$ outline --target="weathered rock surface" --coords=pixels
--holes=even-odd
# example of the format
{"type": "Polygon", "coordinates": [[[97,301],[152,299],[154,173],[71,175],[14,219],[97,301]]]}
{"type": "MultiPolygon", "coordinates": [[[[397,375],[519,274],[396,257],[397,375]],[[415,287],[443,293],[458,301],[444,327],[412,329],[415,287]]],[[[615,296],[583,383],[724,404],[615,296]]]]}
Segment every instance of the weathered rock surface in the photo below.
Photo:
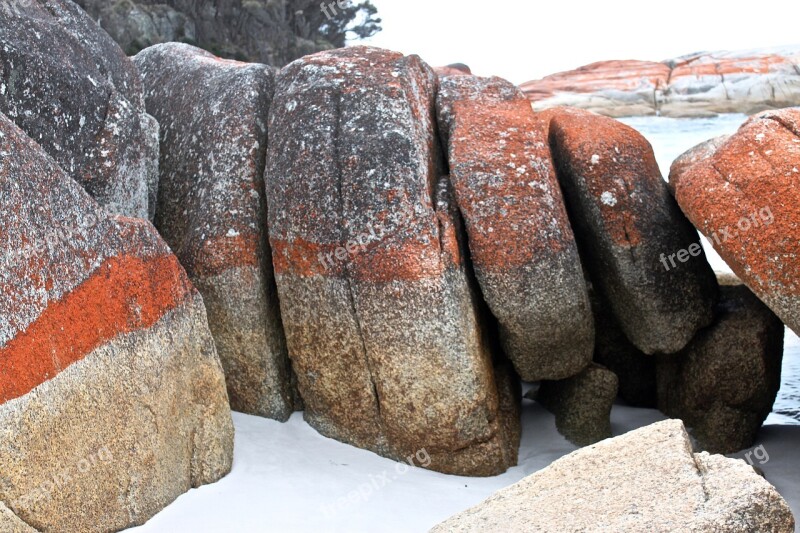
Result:
{"type": "Polygon", "coordinates": [[[670,72],[670,67],[663,63],[632,60],[612,60],[589,64],[575,70],[553,74],[539,80],[523,83],[520,88],[532,102],[534,109],[541,110],[561,106],[572,106],[611,116],[648,115],[655,114],[656,104],[656,91],[666,85],[670,72]]]}
{"type": "Polygon", "coordinates": [[[573,106],[616,117],[660,114],[664,116],[706,116],[721,113],[753,113],[765,110],[800,105],[800,46],[782,48],[693,54],[661,62],[627,60],[598,62],[570,71],[554,74],[541,79],[524,83],[521,88],[531,100],[535,109],[544,109],[559,106],[573,106]]]}
{"type": "Polygon", "coordinates": [[[563,380],[542,382],[535,399],[555,415],[557,430],[571,442],[579,446],[589,445],[612,436],[610,420],[611,409],[618,392],[618,378],[612,371],[593,363],[579,374],[563,380]]]}
{"type": "Polygon", "coordinates": [[[267,124],[275,77],[271,67],[220,59],[207,52],[185,44],[171,43],[148,48],[133,59],[143,75],[147,110],[163,124],[161,136],[160,192],[155,224],[205,299],[210,327],[225,371],[232,409],[285,421],[292,412],[290,367],[281,322],[268,241],[263,177],[267,145],[267,124]]]}
{"type": "Polygon", "coordinates": [[[70,0],[8,0],[0,3],[0,110],[43,147],[48,154],[99,203],[114,213],[147,219],[155,197],[158,128],[156,122],[145,114],[140,80],[135,68],[116,43],[70,0]]]}
{"type": "Polygon", "coordinates": [[[465,222],[472,263],[484,297],[499,324],[503,348],[522,378],[527,381],[563,379],[578,373],[591,362],[594,340],[593,322],[578,251],[550,156],[545,123],[537,119],[524,96],[514,85],[502,79],[456,76],[442,78],[437,100],[438,120],[447,147],[450,173],[458,206],[465,222]]]}
{"type": "Polygon", "coordinates": [[[729,139],[730,135],[724,135],[715,137],[701,143],[682,154],[672,162],[670,169],[670,180],[673,175],[678,175],[682,174],[690,167],[701,161],[708,159],[723,144],[729,139]]]}
{"type": "Polygon", "coordinates": [[[550,141],[572,226],[593,284],[603,299],[607,301],[626,336],[636,347],[646,353],[673,353],[683,348],[698,330],[711,322],[713,305],[717,295],[716,279],[704,256],[697,233],[676,204],[661,176],[650,145],[637,131],[615,120],[584,111],[565,108],[553,113],[550,125],[550,141]],[[678,251],[691,249],[697,253],[686,262],[664,263],[665,257],[678,251]]]}
{"type": "Polygon", "coordinates": [[[800,334],[800,212],[797,207],[800,203],[800,109],[787,109],[758,115],[744,123],[738,132],[722,143],[713,153],[709,151],[692,166],[674,166],[670,174],[670,185],[679,204],[688,217],[709,240],[715,249],[742,281],[794,331],[800,334]]]}
{"type": "Polygon", "coordinates": [[[703,450],[713,453],[732,453],[749,447],[754,444],[758,430],[772,409],[781,381],[781,367],[783,351],[783,324],[747,287],[740,284],[722,285],[715,324],[698,333],[695,339],[679,354],[658,358],[658,385],[659,409],[669,416],[682,419],[703,450]]]}
{"type": "Polygon", "coordinates": [[[469,475],[493,475],[516,463],[517,446],[505,428],[519,426],[501,408],[485,331],[477,316],[476,301],[466,273],[457,214],[446,179],[440,179],[441,154],[434,127],[436,74],[418,58],[373,48],[355,47],[311,55],[294,62],[279,72],[270,117],[267,186],[270,237],[287,344],[295,368],[308,422],[324,435],[394,458],[404,458],[423,448],[430,454],[432,470],[469,475]]]}
{"type": "Polygon", "coordinates": [[[590,282],[589,292],[595,323],[595,348],[593,360],[611,371],[617,376],[619,396],[632,406],[652,408],[657,407],[657,386],[656,373],[657,361],[637,348],[628,340],[611,310],[610,305],[601,298],[590,282]]]}
{"type": "Polygon", "coordinates": [[[705,453],[693,454],[688,436],[679,420],[666,420],[576,451],[556,461],[546,468],[495,494],[480,504],[449,519],[433,528],[433,532],[501,531],[512,532],[659,532],[761,532],[790,533],[794,531],[794,519],[788,505],[771,484],[756,473],[754,469],[743,461],[705,453]]]}
{"type": "Polygon", "coordinates": [[[110,216],[55,164],[42,149],[4,116],[0,114],[0,209],[4,236],[0,243],[0,278],[4,296],[0,300],[0,531],[33,530],[60,532],[117,530],[142,523],[190,488],[216,481],[231,469],[233,430],[222,370],[208,329],[203,303],[175,257],[148,221],[110,216]]]}

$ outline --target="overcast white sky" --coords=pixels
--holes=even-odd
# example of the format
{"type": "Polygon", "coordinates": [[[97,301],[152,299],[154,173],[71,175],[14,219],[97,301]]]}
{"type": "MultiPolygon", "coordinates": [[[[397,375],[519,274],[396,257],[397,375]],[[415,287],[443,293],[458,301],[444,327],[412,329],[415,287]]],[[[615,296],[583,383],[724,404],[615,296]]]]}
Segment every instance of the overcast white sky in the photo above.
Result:
{"type": "Polygon", "coordinates": [[[410,54],[415,52],[433,66],[457,62],[467,63],[477,75],[498,75],[519,83],[600,60],[611,59],[633,59],[662,60],[702,50],[733,50],[796,44],[800,44],[800,0],[752,0],[748,1],[670,0],[655,1],[597,0],[593,2],[565,0],[460,0],[372,0],[383,20],[383,31],[370,40],[370,44],[410,54]]]}

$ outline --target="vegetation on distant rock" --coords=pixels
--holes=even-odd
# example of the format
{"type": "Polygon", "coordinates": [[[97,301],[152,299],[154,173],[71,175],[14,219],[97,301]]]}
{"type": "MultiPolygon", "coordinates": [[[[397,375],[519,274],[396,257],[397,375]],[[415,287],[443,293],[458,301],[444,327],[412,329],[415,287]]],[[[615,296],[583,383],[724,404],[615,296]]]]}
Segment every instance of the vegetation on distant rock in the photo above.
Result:
{"type": "Polygon", "coordinates": [[[343,47],[346,40],[366,38],[382,30],[377,10],[370,0],[348,1],[342,10],[335,2],[332,7],[327,4],[325,9],[315,0],[112,0],[76,0],[121,46],[131,56],[151,45],[173,41],[193,44],[223,57],[282,66],[299,57],[323,50],[343,47]]]}

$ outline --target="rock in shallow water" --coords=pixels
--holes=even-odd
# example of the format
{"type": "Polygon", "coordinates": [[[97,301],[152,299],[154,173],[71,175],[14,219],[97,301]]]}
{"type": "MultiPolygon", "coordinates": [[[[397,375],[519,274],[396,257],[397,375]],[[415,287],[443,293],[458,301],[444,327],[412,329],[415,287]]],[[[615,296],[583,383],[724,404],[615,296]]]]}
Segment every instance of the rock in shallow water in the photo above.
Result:
{"type": "Polygon", "coordinates": [[[202,300],[172,253],[148,221],[109,216],[30,139],[7,118],[0,113],[0,207],[4,237],[0,242],[0,389],[0,531],[28,530],[21,521],[40,531],[68,532],[117,530],[142,523],[190,488],[216,481],[232,468],[233,427],[221,368],[206,321],[202,300]]]}
{"type": "MultiPolygon", "coordinates": [[[[778,111],[766,112],[751,118],[730,138],[704,151],[696,148],[691,152],[699,155],[693,165],[675,165],[670,174],[670,185],[680,206],[689,218],[708,238],[714,248],[746,285],[781,318],[796,333],[800,333],[800,202],[800,109],[786,109],[778,111]]],[[[685,154],[678,162],[687,159],[685,154]]]]}
{"type": "Polygon", "coordinates": [[[498,322],[504,350],[523,379],[529,381],[564,379],[580,372],[591,360],[594,341],[593,323],[578,251],[551,160],[545,122],[537,119],[524,95],[512,84],[499,78],[481,78],[465,75],[442,78],[437,100],[438,119],[447,145],[450,176],[469,239],[470,257],[484,297],[498,322]]]}
{"type": "Polygon", "coordinates": [[[610,307],[626,336],[638,348],[647,354],[676,352],[684,347],[698,330],[711,322],[713,306],[717,296],[716,279],[704,256],[697,233],[681,212],[662,179],[650,145],[638,132],[620,122],[585,111],[564,108],[550,111],[550,141],[567,207],[582,256],[595,288],[610,307]],[[678,253],[681,261],[668,261],[678,253]],[[684,252],[689,260],[683,261],[684,252]]]}
{"type": "Polygon", "coordinates": [[[176,254],[203,296],[208,312],[208,319],[225,373],[233,410],[285,421],[293,410],[290,369],[278,305],[266,224],[266,203],[263,178],[267,145],[267,123],[275,76],[270,66],[223,60],[189,45],[173,43],[150,47],[133,58],[143,77],[147,110],[161,122],[160,192],[155,224],[176,254]]]}
{"type": "Polygon", "coordinates": [[[441,156],[434,125],[435,74],[420,58],[372,48],[356,47],[311,55],[294,62],[279,72],[271,113],[267,182],[270,236],[288,347],[306,406],[305,417],[320,433],[392,458],[405,458],[424,448],[432,458],[430,468],[444,472],[471,475],[495,475],[516,463],[518,420],[500,405],[490,350],[465,267],[458,219],[441,168],[441,156]]]}
{"type": "Polygon", "coordinates": [[[155,203],[157,172],[157,124],[145,114],[140,80],[135,68],[116,43],[79,8],[69,0],[4,0],[0,5],[0,111],[13,121],[33,139],[74,179],[94,198],[111,212],[133,217],[148,218],[155,203]]]}
{"type": "Polygon", "coordinates": [[[666,420],[576,451],[556,461],[546,468],[495,494],[480,504],[449,519],[433,528],[431,532],[481,532],[485,531],[574,533],[586,531],[616,533],[685,531],[690,532],[756,532],[793,533],[794,519],[788,505],[772,486],[743,461],[705,453],[693,454],[690,442],[680,420],[666,420]]]}

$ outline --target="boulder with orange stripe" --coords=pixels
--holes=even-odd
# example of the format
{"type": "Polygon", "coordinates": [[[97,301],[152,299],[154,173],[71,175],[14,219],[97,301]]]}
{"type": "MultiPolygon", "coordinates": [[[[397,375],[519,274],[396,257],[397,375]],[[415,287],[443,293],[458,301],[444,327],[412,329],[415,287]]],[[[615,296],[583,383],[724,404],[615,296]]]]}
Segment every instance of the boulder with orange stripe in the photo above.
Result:
{"type": "Polygon", "coordinates": [[[281,70],[270,115],[267,186],[270,237],[287,342],[310,424],[325,435],[404,461],[423,449],[431,456],[430,469],[468,475],[495,475],[516,463],[519,434],[519,415],[512,373],[494,370],[491,350],[479,312],[479,302],[465,264],[463,236],[448,180],[442,176],[442,153],[435,133],[434,106],[437,76],[420,58],[373,48],[354,47],[303,57],[281,70]]]}
{"type": "Polygon", "coordinates": [[[225,373],[232,407],[236,410],[286,421],[294,409],[291,387],[292,378],[281,321],[267,236],[263,175],[267,145],[267,122],[275,75],[270,67],[220,59],[209,53],[186,44],[170,43],[147,48],[133,59],[142,74],[147,110],[161,122],[161,158],[158,207],[154,224],[176,254],[203,296],[208,311],[209,323],[225,373]]]}
{"type": "Polygon", "coordinates": [[[190,488],[218,480],[231,469],[233,430],[223,374],[208,327],[202,300],[171,251],[147,221],[109,215],[36,144],[5,116],[0,114],[0,279],[0,531],[110,531],[142,523],[190,488]]]}

